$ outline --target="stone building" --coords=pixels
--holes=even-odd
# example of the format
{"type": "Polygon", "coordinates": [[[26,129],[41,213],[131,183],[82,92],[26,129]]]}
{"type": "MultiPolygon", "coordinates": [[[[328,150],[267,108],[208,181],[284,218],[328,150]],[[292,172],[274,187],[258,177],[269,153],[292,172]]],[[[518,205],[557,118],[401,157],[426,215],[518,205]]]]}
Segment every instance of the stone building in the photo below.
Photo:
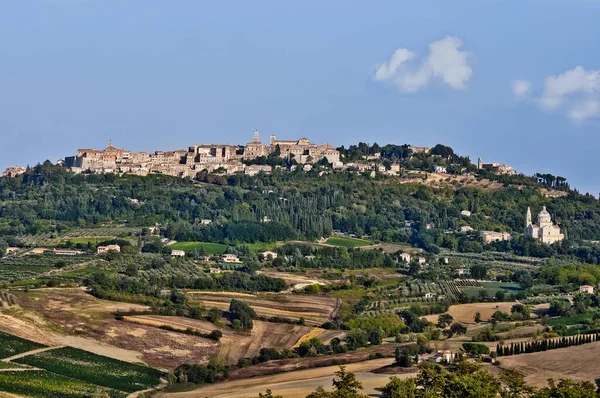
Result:
{"type": "Polygon", "coordinates": [[[280,157],[285,158],[293,157],[299,164],[317,162],[325,158],[326,158],[329,163],[333,163],[339,161],[339,153],[334,147],[327,143],[323,145],[312,144],[307,138],[301,138],[298,140],[277,140],[276,136],[272,135],[270,138],[269,152],[279,150],[280,157]]]}
{"type": "Polygon", "coordinates": [[[252,142],[247,143],[244,149],[243,156],[243,160],[252,160],[262,156],[266,156],[268,153],[267,148],[265,144],[259,140],[259,133],[257,129],[254,133],[254,138],[252,142]]]}
{"type": "Polygon", "coordinates": [[[11,166],[13,167],[9,167],[2,173],[1,177],[15,177],[25,173],[26,171],[25,167],[19,166],[11,166]]]}
{"type": "Polygon", "coordinates": [[[516,173],[512,166],[505,164],[494,162],[484,163],[481,158],[478,158],[478,170],[487,170],[497,174],[514,175],[516,173]]]}
{"type": "Polygon", "coordinates": [[[532,217],[530,208],[527,209],[525,225],[525,235],[528,236],[533,237],[546,244],[551,244],[564,239],[564,234],[562,234],[560,228],[552,222],[551,216],[544,206],[542,211],[537,215],[537,224],[532,224],[532,217]]]}

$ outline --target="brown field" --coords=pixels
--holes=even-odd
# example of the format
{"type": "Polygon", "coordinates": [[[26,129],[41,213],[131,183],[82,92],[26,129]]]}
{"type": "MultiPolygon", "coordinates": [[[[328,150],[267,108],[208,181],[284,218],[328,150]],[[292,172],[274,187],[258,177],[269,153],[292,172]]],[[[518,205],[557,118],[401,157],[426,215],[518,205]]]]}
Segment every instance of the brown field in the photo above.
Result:
{"type": "MultiPolygon", "coordinates": [[[[305,295],[282,294],[275,296],[258,295],[254,297],[250,296],[241,297],[242,301],[247,302],[256,312],[258,316],[265,317],[280,317],[297,320],[303,316],[307,325],[315,326],[319,326],[332,318],[337,308],[337,301],[335,298],[319,296],[305,295]]],[[[232,297],[227,293],[219,295],[199,293],[193,292],[188,292],[191,302],[202,302],[206,308],[215,307],[222,310],[228,310],[232,297]]]]}
{"type": "MultiPolygon", "coordinates": [[[[511,308],[516,303],[512,302],[502,302],[498,303],[494,302],[484,303],[460,304],[450,306],[448,312],[453,317],[455,321],[465,324],[476,324],[474,321],[475,312],[480,312],[482,321],[490,318],[494,312],[499,310],[501,311],[510,313],[511,308]]],[[[436,323],[439,315],[430,315],[425,317],[427,320],[436,323]]]]}
{"type": "Polygon", "coordinates": [[[96,299],[80,289],[45,289],[17,293],[21,307],[0,313],[0,330],[42,343],[54,345],[69,345],[111,357],[132,362],[142,362],[161,368],[171,368],[183,363],[207,363],[208,357],[219,352],[219,346],[215,341],[194,336],[162,330],[152,326],[141,325],[115,320],[113,312],[117,310],[126,310],[133,309],[142,310],[147,307],[133,304],[119,303],[96,299]]]}
{"type": "Polygon", "coordinates": [[[569,378],[578,381],[586,380],[592,382],[600,378],[600,367],[598,363],[600,355],[600,342],[542,352],[505,357],[499,359],[502,368],[512,368],[524,374],[526,383],[537,386],[543,386],[547,384],[547,379],[550,378],[557,380],[561,378],[569,378]]]}
{"type": "MultiPolygon", "coordinates": [[[[327,390],[331,390],[334,373],[339,369],[338,365],[326,367],[295,371],[282,374],[255,377],[250,379],[234,380],[207,386],[199,389],[187,392],[162,394],[158,396],[177,397],[203,397],[226,398],[241,398],[255,396],[260,392],[264,392],[270,388],[274,394],[283,396],[287,398],[303,398],[319,386],[324,386],[327,390]]],[[[390,375],[384,374],[375,374],[370,371],[391,364],[394,360],[388,358],[368,361],[347,365],[347,370],[356,373],[358,380],[362,382],[364,388],[363,393],[375,396],[379,392],[375,389],[383,386],[389,381],[390,375]]],[[[396,375],[401,378],[411,377],[415,374],[396,375]]]]}
{"type": "Polygon", "coordinates": [[[220,328],[209,322],[180,317],[150,315],[126,317],[126,320],[140,324],[155,326],[167,325],[182,330],[189,328],[209,334],[212,330],[220,329],[223,333],[218,354],[230,364],[237,363],[238,359],[257,356],[261,348],[276,348],[281,349],[294,347],[304,336],[313,334],[313,330],[319,330],[319,335],[326,331],[322,329],[313,328],[306,326],[255,321],[251,333],[236,332],[228,328],[220,328]]]}

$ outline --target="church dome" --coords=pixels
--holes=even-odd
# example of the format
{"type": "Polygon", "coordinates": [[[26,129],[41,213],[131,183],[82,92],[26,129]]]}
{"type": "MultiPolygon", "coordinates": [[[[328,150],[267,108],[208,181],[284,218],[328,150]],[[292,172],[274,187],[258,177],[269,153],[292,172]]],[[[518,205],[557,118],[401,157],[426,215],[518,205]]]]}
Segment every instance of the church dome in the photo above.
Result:
{"type": "Polygon", "coordinates": [[[544,206],[542,211],[538,214],[538,223],[547,222],[547,223],[551,222],[551,216],[549,212],[547,211],[545,206],[544,206]]]}

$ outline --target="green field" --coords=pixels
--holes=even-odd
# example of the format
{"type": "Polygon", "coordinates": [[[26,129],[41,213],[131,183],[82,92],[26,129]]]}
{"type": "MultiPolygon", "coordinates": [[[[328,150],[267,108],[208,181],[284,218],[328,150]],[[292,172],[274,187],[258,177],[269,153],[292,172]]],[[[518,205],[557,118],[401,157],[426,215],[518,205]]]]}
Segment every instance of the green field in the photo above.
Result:
{"type": "Polygon", "coordinates": [[[72,243],[73,244],[82,244],[86,245],[90,243],[95,246],[99,243],[110,240],[116,239],[116,236],[95,236],[91,237],[66,237],[61,239],[62,242],[66,242],[68,241],[72,243]]]}
{"type": "Polygon", "coordinates": [[[39,278],[45,273],[53,269],[87,262],[96,258],[90,255],[65,256],[50,254],[45,254],[41,255],[26,255],[17,257],[13,256],[0,260],[0,282],[4,281],[11,283],[39,278]]]}
{"type": "Polygon", "coordinates": [[[505,282],[481,282],[482,288],[469,287],[460,289],[462,291],[467,295],[473,297],[478,297],[481,290],[486,291],[488,297],[492,298],[498,291],[502,291],[508,296],[509,296],[523,290],[523,288],[517,283],[505,282]]]}
{"type": "Polygon", "coordinates": [[[573,316],[556,318],[555,319],[551,319],[546,323],[551,326],[566,325],[564,326],[579,324],[587,320],[593,319],[594,313],[584,313],[576,315],[573,316]]]}
{"type": "Polygon", "coordinates": [[[202,247],[208,255],[223,254],[226,250],[228,246],[222,244],[207,242],[178,242],[168,247],[173,250],[183,250],[187,253],[192,253],[195,249],[200,250],[202,247]]]}
{"type": "Polygon", "coordinates": [[[40,344],[14,336],[1,332],[0,333],[0,359],[10,357],[33,350],[45,347],[44,345],[40,344]]]}
{"type": "Polygon", "coordinates": [[[62,376],[45,371],[39,371],[30,370],[26,371],[4,371],[0,372],[0,391],[16,394],[23,396],[37,398],[76,398],[83,397],[104,396],[103,392],[112,398],[123,398],[127,396],[127,393],[110,389],[103,388],[78,380],[62,376]]]}
{"type": "Polygon", "coordinates": [[[147,389],[160,384],[160,374],[158,370],[113,359],[70,347],[47,351],[17,359],[15,362],[32,366],[46,370],[53,373],[77,379],[92,384],[126,392],[133,392],[147,389]]]}
{"type": "Polygon", "coordinates": [[[252,251],[257,252],[271,251],[278,247],[282,245],[282,243],[280,242],[258,242],[254,243],[247,243],[243,245],[247,247],[252,251]]]}
{"type": "Polygon", "coordinates": [[[374,244],[372,242],[361,239],[354,238],[338,237],[330,237],[326,242],[326,244],[338,246],[349,248],[353,248],[367,246],[374,244]]]}

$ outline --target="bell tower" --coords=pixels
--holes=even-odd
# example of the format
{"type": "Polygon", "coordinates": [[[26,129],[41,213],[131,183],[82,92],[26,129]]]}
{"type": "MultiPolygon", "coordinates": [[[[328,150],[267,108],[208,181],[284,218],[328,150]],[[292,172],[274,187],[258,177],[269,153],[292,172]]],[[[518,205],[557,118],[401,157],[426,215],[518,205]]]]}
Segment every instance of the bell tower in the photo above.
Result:
{"type": "Polygon", "coordinates": [[[254,142],[259,142],[259,134],[258,130],[255,130],[254,135],[254,142]]]}
{"type": "Polygon", "coordinates": [[[528,226],[532,224],[532,217],[530,207],[528,207],[527,210],[525,224],[525,228],[530,227],[528,226]]]}

